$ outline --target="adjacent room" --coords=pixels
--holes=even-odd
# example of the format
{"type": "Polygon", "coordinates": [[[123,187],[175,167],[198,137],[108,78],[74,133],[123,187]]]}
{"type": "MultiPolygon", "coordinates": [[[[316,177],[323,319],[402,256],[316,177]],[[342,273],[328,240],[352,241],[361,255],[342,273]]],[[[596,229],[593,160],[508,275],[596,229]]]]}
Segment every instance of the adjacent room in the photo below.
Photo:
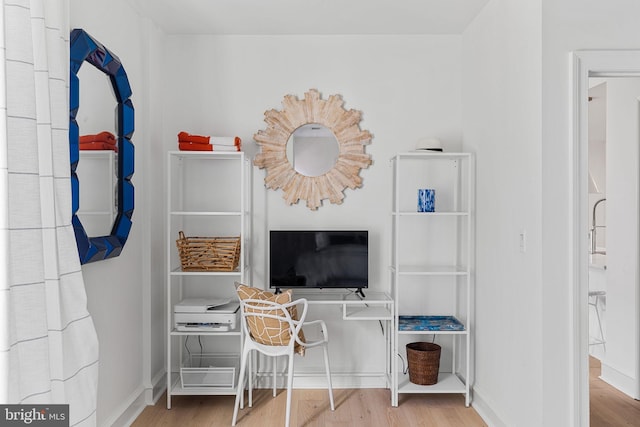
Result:
{"type": "Polygon", "coordinates": [[[640,416],[640,290],[638,274],[640,175],[639,136],[640,6],[636,1],[382,0],[43,0],[27,2],[7,0],[3,4],[2,71],[5,82],[1,145],[3,211],[0,244],[5,260],[0,299],[5,315],[0,322],[0,404],[61,404],[72,426],[257,425],[614,426],[640,416]]]}

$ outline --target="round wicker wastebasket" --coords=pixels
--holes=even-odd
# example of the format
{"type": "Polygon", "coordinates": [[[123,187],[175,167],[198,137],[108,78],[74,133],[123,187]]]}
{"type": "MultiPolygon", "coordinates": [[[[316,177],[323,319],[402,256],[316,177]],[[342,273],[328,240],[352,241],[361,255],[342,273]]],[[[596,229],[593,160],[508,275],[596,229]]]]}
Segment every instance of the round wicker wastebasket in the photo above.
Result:
{"type": "Polygon", "coordinates": [[[410,382],[419,385],[432,385],[437,383],[441,351],[441,347],[437,344],[426,342],[414,342],[406,345],[407,357],[408,361],[409,377],[410,382]]]}

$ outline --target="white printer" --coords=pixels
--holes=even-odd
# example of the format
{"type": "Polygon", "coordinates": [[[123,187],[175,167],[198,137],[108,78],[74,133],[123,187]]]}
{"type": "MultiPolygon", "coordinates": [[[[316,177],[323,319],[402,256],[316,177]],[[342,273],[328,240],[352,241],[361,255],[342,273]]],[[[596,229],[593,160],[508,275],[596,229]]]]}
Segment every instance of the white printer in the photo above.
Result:
{"type": "Polygon", "coordinates": [[[229,299],[219,299],[192,298],[183,300],[174,306],[174,319],[176,331],[225,331],[234,330],[236,327],[240,309],[240,305],[238,301],[232,301],[229,299]]]}

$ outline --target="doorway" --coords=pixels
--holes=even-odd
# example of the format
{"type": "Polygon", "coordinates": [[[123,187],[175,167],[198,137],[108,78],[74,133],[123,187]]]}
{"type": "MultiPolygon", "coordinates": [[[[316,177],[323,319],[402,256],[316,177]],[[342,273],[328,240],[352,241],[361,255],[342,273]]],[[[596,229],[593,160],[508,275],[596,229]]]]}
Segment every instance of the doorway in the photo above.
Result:
{"type": "MultiPolygon", "coordinates": [[[[610,130],[608,125],[609,112],[607,96],[608,80],[603,78],[589,78],[588,127],[588,204],[589,226],[588,279],[589,285],[588,304],[589,356],[598,360],[597,366],[601,366],[606,354],[606,328],[607,300],[606,295],[607,287],[607,149],[612,144],[607,144],[607,134],[610,130]]],[[[594,374],[594,361],[590,360],[590,374],[594,374]]],[[[600,373],[598,368],[598,378],[600,373]]]]}
{"type": "MultiPolygon", "coordinates": [[[[593,184],[589,178],[589,138],[588,123],[590,78],[640,77],[640,51],[583,51],[574,53],[573,178],[573,273],[573,309],[574,413],[574,425],[589,426],[589,314],[593,307],[589,305],[589,268],[591,259],[590,252],[594,251],[591,238],[592,218],[589,214],[590,199],[589,183],[593,184]]],[[[634,265],[632,271],[622,269],[625,279],[631,283],[624,298],[626,322],[623,329],[629,334],[627,338],[619,337],[615,339],[627,339],[629,348],[624,360],[609,361],[612,369],[607,373],[611,381],[618,383],[618,388],[623,389],[626,394],[637,398],[640,394],[640,343],[638,337],[640,322],[639,310],[640,296],[638,289],[638,219],[639,213],[638,168],[638,126],[636,126],[636,137],[633,149],[626,154],[634,166],[634,174],[628,177],[633,191],[632,209],[626,212],[618,210],[623,215],[633,215],[632,224],[626,234],[632,237],[634,244],[632,251],[623,257],[634,265]],[[622,363],[625,369],[615,369],[622,363]]],[[[607,229],[606,262],[608,268],[614,258],[611,246],[613,233],[607,229]]],[[[612,289],[607,278],[608,322],[612,324],[612,289]]],[[[607,341],[607,350],[611,350],[611,342],[622,329],[618,328],[607,328],[617,333],[607,337],[607,329],[603,336],[607,341]]],[[[637,99],[632,113],[638,115],[637,99]]],[[[615,223],[609,214],[608,223],[615,223]]],[[[609,187],[610,196],[613,187],[609,187]]],[[[596,240],[596,252],[599,245],[596,240]]],[[[606,212],[614,212],[613,208],[606,212]]]]}

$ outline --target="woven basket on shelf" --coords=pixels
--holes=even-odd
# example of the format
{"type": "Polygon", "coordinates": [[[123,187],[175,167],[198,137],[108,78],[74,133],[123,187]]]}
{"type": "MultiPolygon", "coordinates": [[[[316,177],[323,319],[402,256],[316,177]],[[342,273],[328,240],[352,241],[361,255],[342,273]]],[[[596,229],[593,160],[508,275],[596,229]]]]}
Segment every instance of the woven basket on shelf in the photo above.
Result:
{"type": "Polygon", "coordinates": [[[406,345],[409,373],[409,379],[411,383],[422,385],[432,385],[437,383],[438,377],[441,348],[439,345],[427,342],[414,342],[406,345]]]}
{"type": "Polygon", "coordinates": [[[233,271],[238,267],[240,252],[240,237],[185,237],[184,233],[180,230],[179,238],[176,242],[183,272],[184,271],[233,271]]]}

